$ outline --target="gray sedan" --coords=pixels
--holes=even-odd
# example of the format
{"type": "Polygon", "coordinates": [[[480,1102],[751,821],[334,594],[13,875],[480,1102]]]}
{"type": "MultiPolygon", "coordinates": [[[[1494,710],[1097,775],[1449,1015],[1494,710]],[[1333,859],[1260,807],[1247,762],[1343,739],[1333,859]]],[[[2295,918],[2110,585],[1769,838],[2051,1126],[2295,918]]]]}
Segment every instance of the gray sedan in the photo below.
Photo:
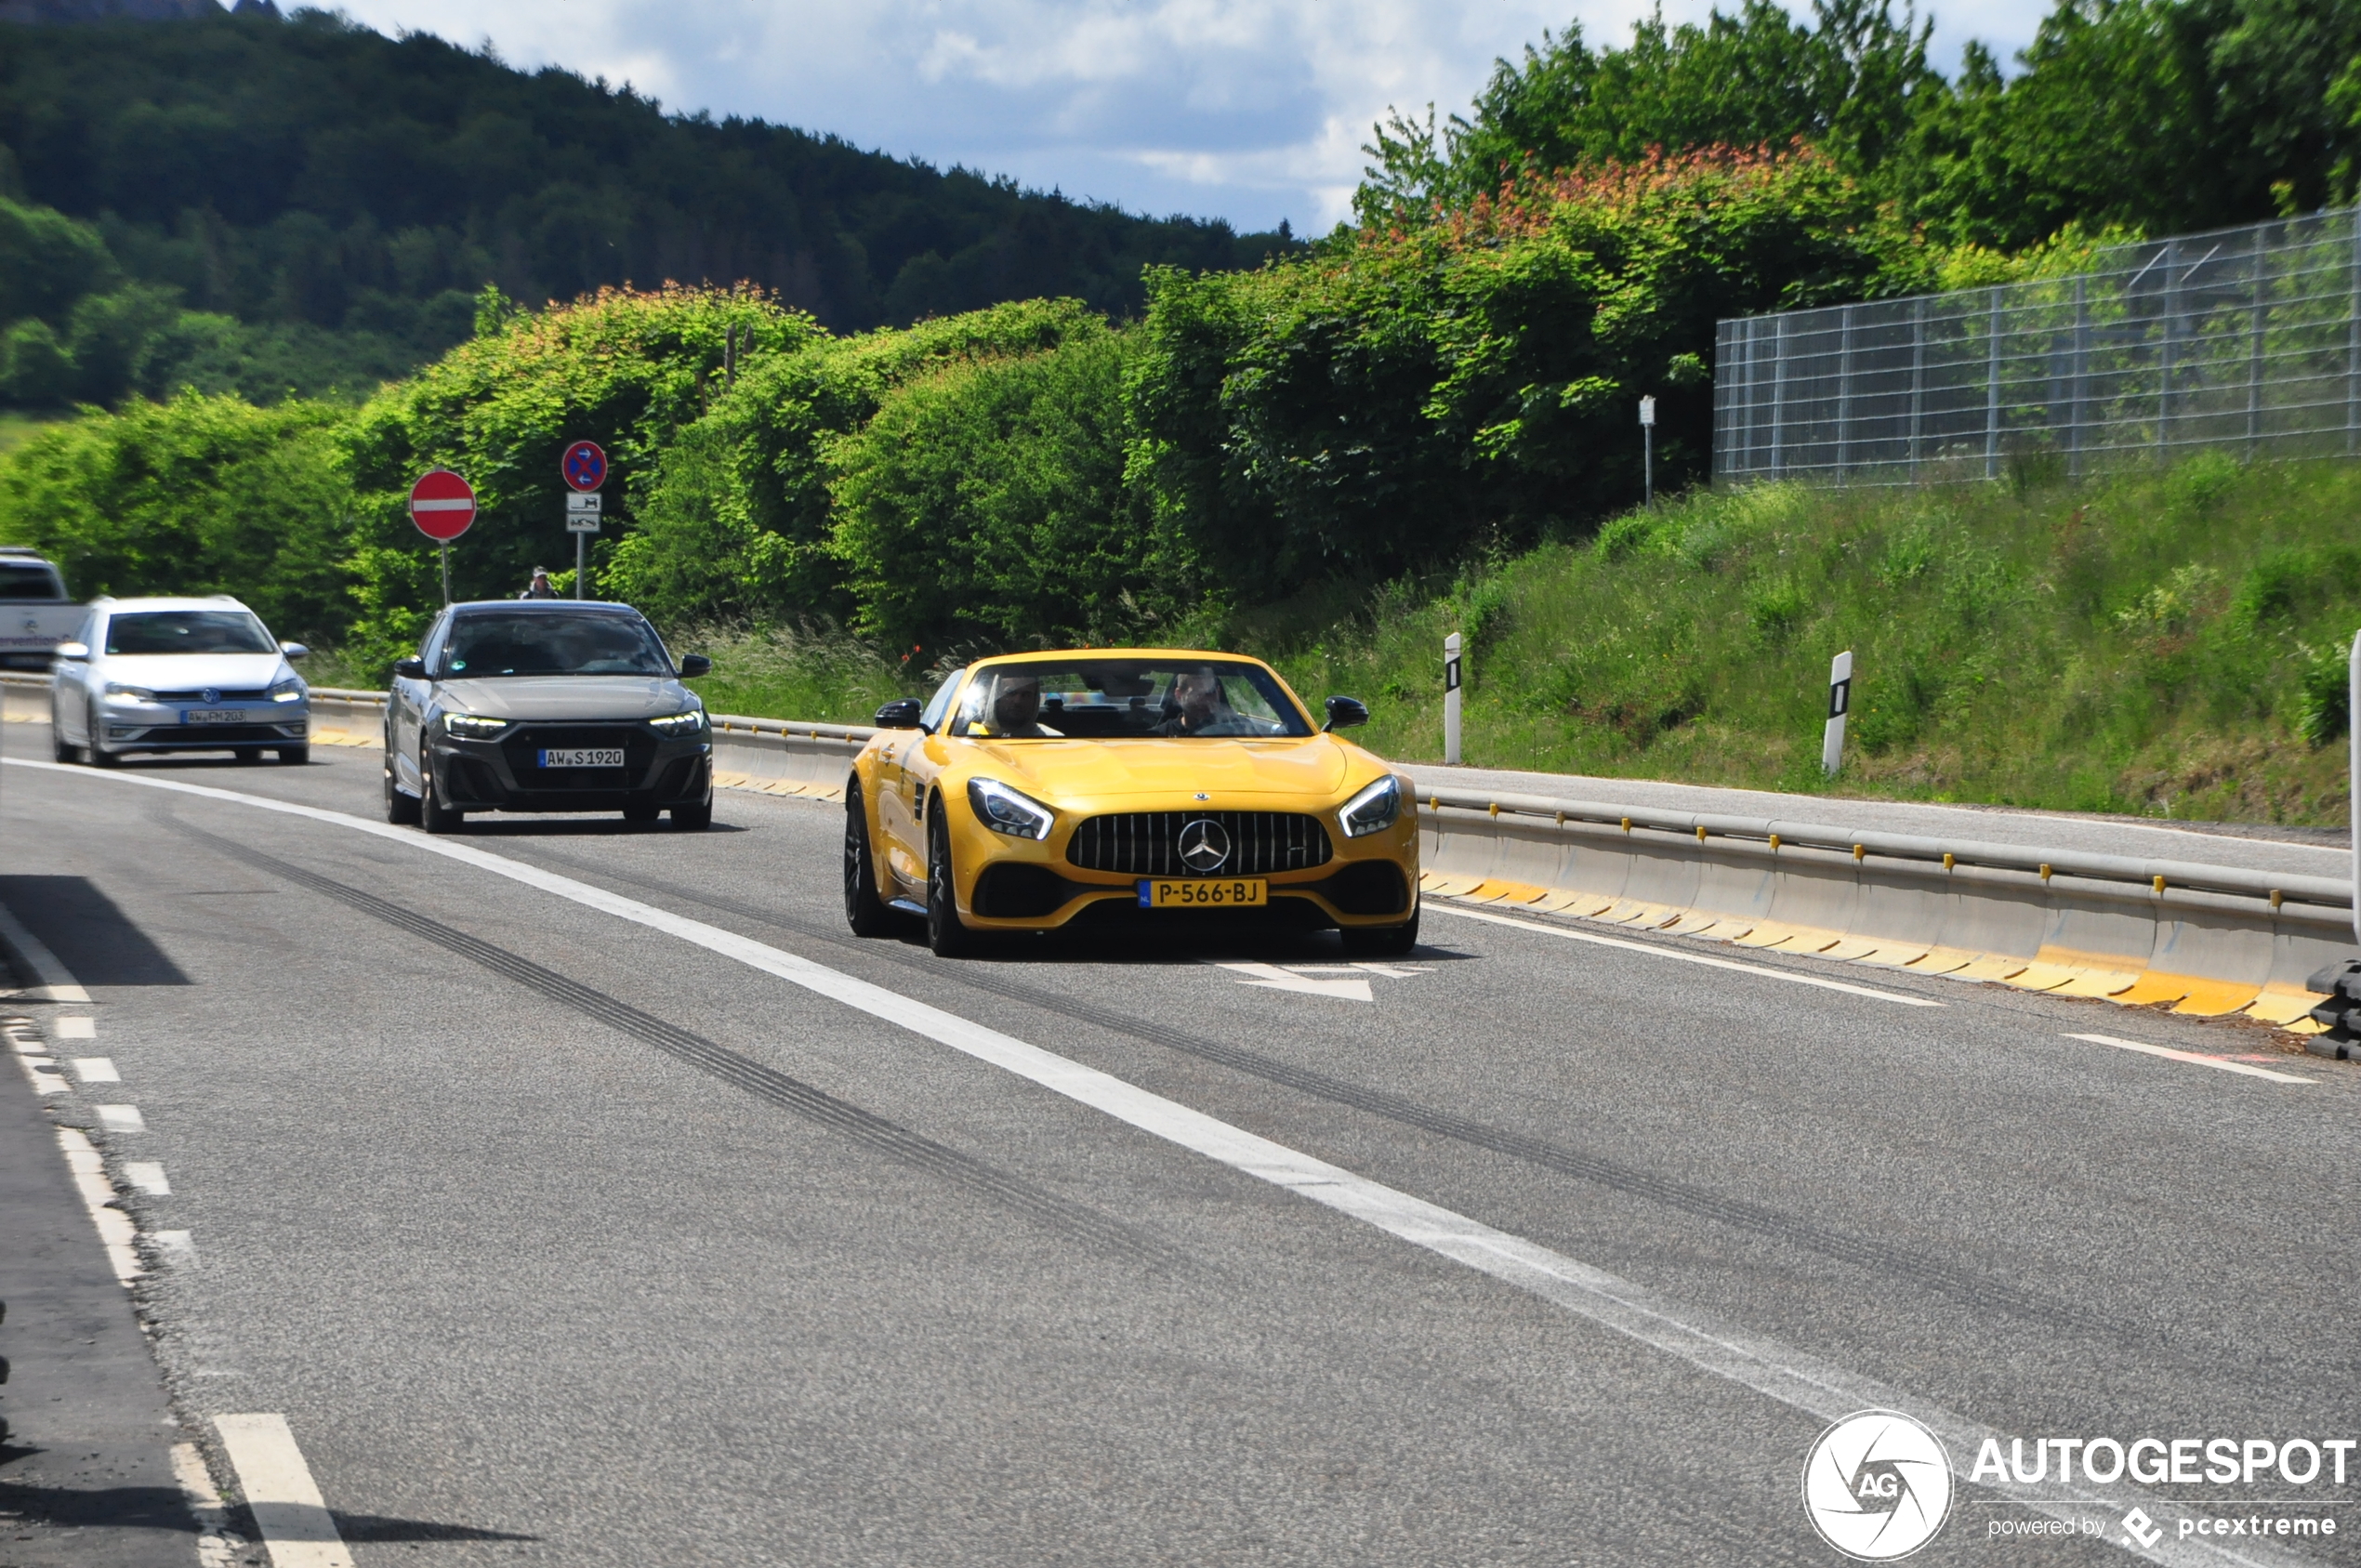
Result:
{"type": "Polygon", "coordinates": [[[421,824],[429,834],[455,831],[469,811],[619,811],[630,822],[651,822],[667,810],[677,829],[703,830],[712,813],[711,732],[701,701],[680,682],[708,672],[711,663],[698,654],[682,657],[677,668],[654,630],[636,610],[620,604],[502,600],[452,605],[434,621],[416,657],[397,662],[387,710],[384,787],[388,821],[421,824]]]}

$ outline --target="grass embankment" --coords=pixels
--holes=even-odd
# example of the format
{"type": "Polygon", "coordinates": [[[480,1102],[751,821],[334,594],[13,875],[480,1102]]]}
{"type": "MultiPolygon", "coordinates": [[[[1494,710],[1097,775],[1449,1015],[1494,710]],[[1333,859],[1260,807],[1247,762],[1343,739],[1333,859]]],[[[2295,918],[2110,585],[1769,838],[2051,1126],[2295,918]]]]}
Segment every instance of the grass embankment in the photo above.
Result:
{"type": "Polygon", "coordinates": [[[1289,631],[1282,616],[1240,621],[1235,640],[1271,654],[1308,696],[1348,691],[1372,701],[1368,744],[1405,760],[1440,758],[1440,639],[1453,628],[1470,634],[1463,751],[1469,763],[1746,786],[2189,818],[2328,824],[2343,821],[2347,786],[2341,731],[2344,641],[2361,617],[2361,464],[2240,464],[2206,454],[2170,470],[2075,484],[1838,491],[1787,485],[1703,494],[1612,521],[1592,543],[1540,548],[1429,598],[1390,588],[1313,638],[1289,631]],[[1829,657],[1849,647],[1856,656],[1847,770],[1833,785],[1817,771],[1829,657]]]}
{"type": "Polygon", "coordinates": [[[23,445],[43,430],[55,425],[67,422],[75,416],[71,411],[48,413],[19,411],[0,411],[0,461],[23,445]]]}

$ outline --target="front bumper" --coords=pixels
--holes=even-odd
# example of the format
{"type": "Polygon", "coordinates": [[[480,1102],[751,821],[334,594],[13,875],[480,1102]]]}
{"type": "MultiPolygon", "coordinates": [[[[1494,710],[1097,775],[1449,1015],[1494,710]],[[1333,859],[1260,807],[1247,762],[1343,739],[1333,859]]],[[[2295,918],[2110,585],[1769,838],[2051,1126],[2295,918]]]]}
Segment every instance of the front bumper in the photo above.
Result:
{"type": "Polygon", "coordinates": [[[466,740],[441,731],[429,740],[426,758],[437,799],[453,809],[540,813],[655,809],[701,803],[711,796],[710,731],[666,738],[640,722],[538,724],[527,720],[494,740],[466,740]],[[621,768],[542,768],[539,756],[547,749],[620,749],[626,756],[621,768]]]}
{"type": "Polygon", "coordinates": [[[308,703],[250,704],[240,709],[241,721],[184,724],[178,708],[147,705],[110,705],[100,706],[96,716],[97,742],[109,753],[222,750],[248,746],[266,747],[308,744],[310,733],[308,703]]]}

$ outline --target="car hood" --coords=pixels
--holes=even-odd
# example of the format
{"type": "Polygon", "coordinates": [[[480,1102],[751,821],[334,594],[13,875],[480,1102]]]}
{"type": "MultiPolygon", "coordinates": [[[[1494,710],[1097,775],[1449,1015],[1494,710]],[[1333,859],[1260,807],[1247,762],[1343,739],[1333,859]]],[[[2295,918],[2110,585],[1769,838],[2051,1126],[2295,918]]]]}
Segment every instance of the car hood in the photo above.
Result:
{"type": "Polygon", "coordinates": [[[1173,739],[975,743],[977,765],[1014,786],[1053,799],[1062,798],[1201,793],[1332,796],[1342,786],[1349,770],[1348,748],[1325,734],[1305,739],[1272,740],[1173,739]]]}
{"type": "Polygon", "coordinates": [[[680,682],[667,678],[626,676],[560,676],[449,680],[437,688],[441,708],[516,720],[642,719],[678,713],[697,705],[697,700],[680,682]]]}
{"type": "Polygon", "coordinates": [[[266,689],[292,674],[281,654],[273,653],[233,654],[204,654],[185,653],[103,656],[100,662],[104,679],[157,690],[183,690],[206,688],[246,690],[266,689]]]}

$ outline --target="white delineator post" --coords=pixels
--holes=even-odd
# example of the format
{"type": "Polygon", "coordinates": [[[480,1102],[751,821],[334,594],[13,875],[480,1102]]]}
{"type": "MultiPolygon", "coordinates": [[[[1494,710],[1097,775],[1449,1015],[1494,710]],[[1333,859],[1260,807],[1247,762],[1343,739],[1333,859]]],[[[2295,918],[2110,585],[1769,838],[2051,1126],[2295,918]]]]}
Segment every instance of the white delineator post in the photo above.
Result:
{"type": "Polygon", "coordinates": [[[2355,630],[2349,658],[2348,680],[2349,792],[2354,895],[2354,926],[2357,942],[2361,940],[2361,630],[2355,630]]]}
{"type": "Polygon", "coordinates": [[[1640,423],[1643,431],[1643,478],[1645,505],[1653,506],[1653,432],[1655,423],[1655,399],[1650,394],[1640,399],[1640,423]]]}
{"type": "Polygon", "coordinates": [[[1822,762],[1824,773],[1833,777],[1840,770],[1846,725],[1853,665],[1853,652],[1846,651],[1836,655],[1831,664],[1828,714],[1825,729],[1822,762]]]}
{"type": "Polygon", "coordinates": [[[1462,639],[1459,633],[1452,633],[1444,639],[1444,762],[1456,766],[1461,760],[1461,660],[1462,639]]]}

